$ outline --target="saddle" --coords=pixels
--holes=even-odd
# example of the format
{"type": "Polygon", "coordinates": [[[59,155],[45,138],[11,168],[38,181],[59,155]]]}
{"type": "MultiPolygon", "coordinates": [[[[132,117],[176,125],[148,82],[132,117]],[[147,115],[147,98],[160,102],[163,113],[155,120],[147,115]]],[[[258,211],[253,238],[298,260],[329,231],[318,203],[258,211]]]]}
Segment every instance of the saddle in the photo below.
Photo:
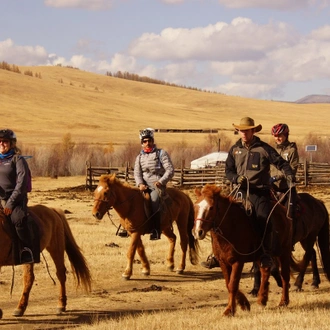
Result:
{"type": "MultiPolygon", "coordinates": [[[[22,264],[20,255],[23,248],[22,242],[18,237],[15,227],[8,217],[4,215],[1,223],[4,230],[9,236],[11,239],[11,248],[10,253],[8,257],[9,263],[8,265],[18,265],[22,264]]],[[[30,213],[27,219],[27,227],[29,231],[31,239],[32,244],[32,248],[31,250],[33,254],[34,263],[40,263],[40,242],[39,227],[36,221],[34,216],[30,213]]]]}

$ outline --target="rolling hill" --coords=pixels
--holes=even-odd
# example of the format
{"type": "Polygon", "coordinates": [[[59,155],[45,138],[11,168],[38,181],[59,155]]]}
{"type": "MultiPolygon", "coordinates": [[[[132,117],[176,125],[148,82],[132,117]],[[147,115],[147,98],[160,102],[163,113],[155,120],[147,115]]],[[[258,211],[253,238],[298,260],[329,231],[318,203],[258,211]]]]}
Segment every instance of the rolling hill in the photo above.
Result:
{"type": "MultiPolygon", "coordinates": [[[[132,81],[86,72],[77,69],[57,67],[19,67],[22,73],[28,69],[42,78],[0,70],[0,84],[1,106],[3,113],[1,126],[12,128],[17,133],[19,141],[33,145],[58,143],[65,134],[70,133],[73,141],[91,144],[121,144],[138,141],[138,131],[145,127],[181,129],[207,129],[216,128],[233,140],[237,138],[233,133],[232,123],[239,123],[241,117],[248,116],[254,118],[257,124],[261,123],[264,127],[260,134],[268,137],[271,127],[277,122],[286,122],[290,127],[293,141],[301,138],[310,132],[317,132],[321,137],[327,136],[329,131],[330,104],[302,104],[257,100],[204,92],[181,88],[132,81]]],[[[187,143],[196,144],[203,142],[207,133],[169,133],[156,133],[156,142],[165,145],[183,141],[187,143]]]]}

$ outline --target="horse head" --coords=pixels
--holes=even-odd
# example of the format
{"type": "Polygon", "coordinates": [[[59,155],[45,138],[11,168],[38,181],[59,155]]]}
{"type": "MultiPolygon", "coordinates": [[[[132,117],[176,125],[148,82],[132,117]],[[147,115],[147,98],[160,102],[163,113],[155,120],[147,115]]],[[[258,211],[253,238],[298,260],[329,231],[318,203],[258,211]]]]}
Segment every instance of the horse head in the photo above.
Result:
{"type": "Polygon", "coordinates": [[[111,186],[115,179],[115,175],[102,175],[99,180],[98,185],[94,192],[94,203],[92,213],[95,218],[99,220],[103,218],[104,214],[108,212],[110,208],[115,204],[116,196],[111,186]]]}
{"type": "Polygon", "coordinates": [[[192,230],[192,233],[195,238],[200,240],[204,239],[208,231],[215,227],[214,226],[216,217],[217,208],[216,203],[216,198],[219,194],[221,189],[214,185],[206,184],[202,190],[198,189],[195,189],[195,193],[197,197],[197,200],[194,205],[194,209],[195,217],[194,226],[192,230]]]}

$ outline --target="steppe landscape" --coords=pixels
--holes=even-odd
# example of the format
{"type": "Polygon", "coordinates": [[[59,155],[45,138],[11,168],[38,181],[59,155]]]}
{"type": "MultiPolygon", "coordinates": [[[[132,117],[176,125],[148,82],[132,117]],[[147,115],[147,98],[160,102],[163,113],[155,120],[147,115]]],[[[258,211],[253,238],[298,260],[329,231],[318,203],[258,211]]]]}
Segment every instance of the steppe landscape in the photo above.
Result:
{"type": "MultiPolygon", "coordinates": [[[[141,274],[137,257],[132,278],[128,281],[122,280],[121,275],[126,265],[126,255],[129,239],[115,236],[119,222],[116,212],[111,210],[111,217],[98,221],[92,218],[93,193],[85,189],[85,176],[73,177],[33,177],[33,190],[30,194],[29,203],[60,207],[66,211],[69,223],[76,240],[88,262],[93,278],[92,291],[88,294],[77,288],[68,263],[67,285],[68,303],[66,314],[56,315],[58,285],[54,286],[51,277],[56,280],[55,268],[49,255],[46,251],[41,263],[35,266],[36,279],[31,293],[29,305],[22,319],[11,316],[20,296],[22,278],[21,267],[1,267],[0,306],[4,315],[0,323],[2,329],[66,329],[70,328],[89,329],[218,329],[223,327],[230,329],[329,329],[330,284],[323,275],[319,290],[311,289],[311,274],[306,274],[303,292],[290,291],[290,306],[279,309],[280,290],[271,278],[269,304],[262,309],[250,295],[251,313],[238,310],[235,318],[225,318],[222,314],[227,303],[227,292],[219,267],[211,270],[188,264],[184,275],[167,272],[164,264],[168,246],[165,236],[158,242],[149,241],[148,235],[143,240],[151,265],[151,275],[146,277],[141,274]],[[48,263],[50,275],[46,273],[48,263]]],[[[327,139],[330,105],[320,104],[307,105],[281,102],[255,100],[208,93],[179,88],[141,83],[93,74],[70,68],[56,67],[21,67],[21,71],[30,70],[41,74],[41,79],[0,69],[0,83],[1,103],[4,114],[1,126],[14,129],[23,145],[51,145],[58,142],[64,134],[70,133],[74,141],[97,145],[111,142],[118,145],[137,140],[139,129],[146,127],[187,129],[218,128],[231,139],[237,139],[233,134],[232,123],[238,123],[241,117],[250,116],[263,125],[262,138],[268,139],[270,129],[275,122],[284,121],[291,127],[292,140],[301,141],[311,132],[321,139],[327,139]]],[[[157,133],[156,140],[162,146],[184,141],[189,145],[195,145],[203,142],[205,134],[173,133],[157,133]]],[[[322,199],[330,211],[330,189],[314,187],[306,190],[316,197],[322,199]]],[[[252,288],[251,265],[247,263],[241,283],[241,290],[247,294],[252,288]]],[[[200,242],[202,262],[210,252],[211,244],[209,239],[200,242]]],[[[189,189],[188,193],[194,201],[193,191],[189,189]]],[[[294,254],[302,255],[298,246],[294,254]]],[[[179,245],[175,252],[178,259],[179,245]]]]}

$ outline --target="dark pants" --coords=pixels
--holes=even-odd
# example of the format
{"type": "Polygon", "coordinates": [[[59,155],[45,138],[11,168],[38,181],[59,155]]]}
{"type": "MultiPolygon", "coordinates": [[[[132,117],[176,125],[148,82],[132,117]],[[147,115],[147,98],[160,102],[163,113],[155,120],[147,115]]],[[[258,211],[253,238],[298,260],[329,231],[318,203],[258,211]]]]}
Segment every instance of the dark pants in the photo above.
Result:
{"type": "MultiPolygon", "coordinates": [[[[260,238],[264,238],[263,243],[264,250],[268,253],[272,248],[272,225],[270,217],[271,205],[270,200],[271,202],[271,197],[270,190],[266,189],[260,189],[256,190],[252,189],[249,192],[249,199],[253,206],[256,217],[257,227],[256,229],[260,235],[260,238]]],[[[242,191],[244,198],[246,198],[246,191],[242,191]]]]}

